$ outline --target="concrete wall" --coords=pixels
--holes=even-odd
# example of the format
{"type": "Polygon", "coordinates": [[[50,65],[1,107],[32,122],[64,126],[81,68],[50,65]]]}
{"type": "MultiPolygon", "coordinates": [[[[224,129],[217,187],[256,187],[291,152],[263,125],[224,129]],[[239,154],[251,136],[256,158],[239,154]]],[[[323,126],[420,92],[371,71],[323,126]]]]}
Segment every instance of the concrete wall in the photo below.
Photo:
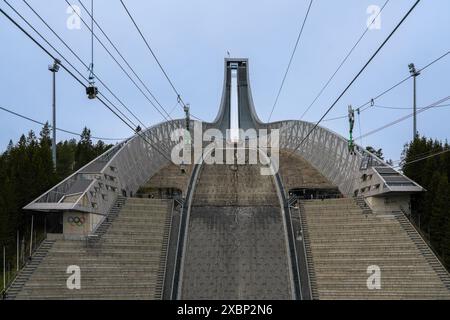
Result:
{"type": "Polygon", "coordinates": [[[71,211],[63,212],[63,228],[64,238],[67,239],[80,240],[87,236],[92,230],[97,221],[100,216],[87,213],[75,212],[71,211]]]}
{"type": "Polygon", "coordinates": [[[309,163],[297,154],[290,155],[289,151],[284,150],[280,152],[280,172],[286,192],[294,188],[334,188],[337,186],[334,185],[309,163]]]}
{"type": "Polygon", "coordinates": [[[154,174],[148,181],[140,190],[144,193],[149,190],[153,188],[172,188],[182,190],[184,197],[186,194],[188,182],[192,171],[192,165],[185,165],[186,172],[181,174],[180,166],[171,163],[154,174]]]}
{"type": "Polygon", "coordinates": [[[387,212],[398,211],[402,209],[409,213],[410,209],[410,195],[387,195],[385,196],[381,196],[367,197],[366,200],[371,208],[375,213],[380,212],[380,213],[387,212]]]}

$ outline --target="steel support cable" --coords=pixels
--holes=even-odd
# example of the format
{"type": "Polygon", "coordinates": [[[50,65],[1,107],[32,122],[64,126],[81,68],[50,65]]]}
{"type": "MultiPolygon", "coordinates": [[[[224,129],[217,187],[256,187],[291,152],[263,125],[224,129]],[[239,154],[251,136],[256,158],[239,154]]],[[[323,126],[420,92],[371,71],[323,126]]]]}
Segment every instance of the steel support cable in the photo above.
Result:
{"type": "MultiPolygon", "coordinates": [[[[141,93],[157,112],[167,121],[169,121],[169,120],[161,111],[155,104],[144,92],[138,85],[128,72],[125,69],[114,56],[106,46],[92,30],[90,26],[85,21],[76,10],[73,10],[76,15],[79,17],[82,22],[86,27],[92,33],[95,38],[108,54],[119,67],[122,71],[130,80],[134,85],[141,93]]],[[[73,9],[72,4],[71,4],[66,0],[64,1],[73,9]]],[[[139,120],[140,123],[146,128],[145,124],[143,123],[139,120]]]]}
{"type": "Polygon", "coordinates": [[[362,40],[369,30],[371,25],[373,25],[373,24],[384,9],[389,2],[391,0],[387,0],[381,8],[379,12],[368,26],[351,49],[347,54],[338,67],[331,76],[316,96],[308,107],[304,112],[300,118],[301,121],[303,118],[323,93],[334,78],[349,58],[353,52],[362,40]]]}
{"type": "MultiPolygon", "coordinates": [[[[84,66],[88,69],[90,68],[74,51],[48,24],[37,12],[33,7],[26,2],[26,0],[22,0],[33,12],[46,26],[66,47],[80,62],[84,66]]],[[[119,98],[117,96],[102,80],[98,75],[92,72],[93,75],[105,88],[128,112],[143,126],[147,128],[145,124],[133,113],[130,108],[126,106],[124,102],[119,98]]],[[[135,126],[137,126],[123,112],[116,108],[117,111],[135,126]]],[[[89,29],[88,25],[85,26],[89,29]]],[[[108,99],[107,101],[112,104],[108,99]]],[[[107,99],[104,95],[102,96],[107,99]]],[[[14,11],[18,14],[16,10],[14,11]]],[[[10,7],[12,6],[8,4],[10,7]]],[[[7,2],[6,0],[3,1],[7,2]]]]}
{"type": "MultiPolygon", "coordinates": [[[[13,11],[34,31],[56,52],[82,77],[85,81],[90,82],[86,77],[79,72],[54,46],[49,43],[49,41],[38,32],[20,13],[5,0],[4,0],[13,11]]],[[[48,24],[39,14],[39,13],[24,0],[23,1],[54,35],[58,38],[75,57],[79,60],[82,65],[89,69],[88,65],[76,54],[73,50],[48,24]]],[[[147,127],[117,96],[94,72],[93,74],[95,77],[116,99],[145,129],[149,129],[147,127]]],[[[137,128],[137,124],[133,121],[126,115],[102,93],[100,91],[98,94],[104,99],[121,115],[135,128],[137,128]]],[[[161,147],[162,150],[167,153],[171,153],[164,148],[166,147],[161,147]]],[[[149,138],[154,142],[151,136],[149,138]]],[[[88,29],[89,27],[85,22],[88,29]]]]}
{"type": "MultiPolygon", "coordinates": [[[[141,78],[135,71],[128,61],[119,50],[117,47],[103,29],[97,22],[92,16],[92,18],[95,24],[100,31],[103,35],[108,41],[117,53],[122,59],[134,75],[139,81],[145,89],[155,101],[161,109],[165,112],[167,116],[171,119],[170,115],[159,101],[151,91],[141,78]]],[[[80,4],[89,15],[88,11],[81,0],[77,0],[80,4]]]]}
{"type": "Polygon", "coordinates": [[[170,114],[172,114],[174,112],[178,105],[178,101],[172,108],[169,113],[170,114]]]}
{"type": "Polygon", "coordinates": [[[383,42],[371,57],[348,85],[333,103],[319,120],[301,141],[291,152],[290,156],[305,142],[310,135],[317,127],[330,111],[334,108],[337,103],[359,77],[371,62],[378,54],[385,45],[395,33],[414,9],[420,2],[422,0],[417,0],[397,25],[389,35],[383,42]]]}
{"type": "MultiPolygon", "coordinates": [[[[435,152],[435,150],[432,150],[425,152],[415,155],[412,160],[417,159],[415,158],[420,158],[420,157],[429,155],[430,154],[435,152]]],[[[404,160],[395,160],[397,161],[393,161],[396,162],[400,162],[404,160]]]]}
{"type": "Polygon", "coordinates": [[[442,55],[428,64],[424,67],[418,70],[419,74],[420,73],[429,67],[442,59],[450,54],[450,51],[448,51],[442,55]]]}
{"type": "MultiPolygon", "coordinates": [[[[24,0],[23,0],[27,5],[33,12],[45,25],[64,45],[77,59],[85,68],[89,69],[89,67],[71,47],[63,40],[33,8],[24,0]]],[[[135,118],[140,124],[145,125],[123,102],[109,87],[97,74],[93,73],[95,77],[114,98],[135,118]]],[[[24,21],[42,38],[49,44],[46,40],[21,14],[10,4],[5,0],[3,1],[24,21]]],[[[129,122],[133,123],[123,112],[118,109],[116,110],[125,117],[129,122]]],[[[53,46],[52,49],[56,51],[61,56],[62,56],[53,46]]],[[[76,70],[74,66],[72,64],[72,68],[76,70]]],[[[67,62],[69,60],[63,59],[67,62]]],[[[86,79],[83,75],[82,78],[86,79]]],[[[112,104],[109,100],[107,101],[112,104]]],[[[106,99],[106,97],[102,96],[106,99]]]]}
{"type": "MultiPolygon", "coordinates": [[[[356,110],[360,109],[360,112],[363,112],[372,107],[372,102],[384,95],[393,90],[405,82],[413,76],[408,76],[408,77],[402,80],[383,92],[378,95],[367,102],[359,106],[356,110]]],[[[348,117],[348,115],[342,115],[344,116],[340,116],[332,118],[325,119],[321,122],[324,122],[336,120],[343,119],[348,117]]]]}
{"type": "Polygon", "coordinates": [[[424,157],[409,161],[405,163],[399,164],[393,167],[394,168],[398,168],[403,167],[407,165],[422,161],[439,155],[446,154],[444,153],[450,152],[450,149],[446,149],[439,152],[429,155],[425,157],[424,157]]]}
{"type": "MultiPolygon", "coordinates": [[[[39,121],[16,112],[6,108],[0,106],[0,109],[11,114],[21,118],[29,121],[43,126],[47,124],[51,129],[52,127],[50,124],[39,121]]],[[[113,141],[122,141],[128,139],[126,138],[112,138],[102,137],[92,136],[90,137],[96,140],[113,141]]],[[[69,130],[56,127],[55,129],[61,132],[67,133],[76,136],[81,136],[81,134],[69,130]]]]}
{"type": "MultiPolygon", "coordinates": [[[[411,110],[414,108],[410,107],[396,107],[384,106],[373,104],[375,105],[371,106],[361,109],[360,112],[361,113],[366,110],[373,107],[378,108],[386,109],[401,110],[411,110]]],[[[348,115],[342,115],[344,116],[340,116],[332,118],[325,119],[321,122],[325,122],[337,120],[344,119],[348,118],[348,115]]],[[[450,104],[440,104],[442,105],[437,105],[432,108],[438,108],[449,107],[450,105],[450,104]]]]}
{"type": "MultiPolygon", "coordinates": [[[[35,28],[10,4],[9,5],[8,1],[4,0],[5,3],[26,23],[42,40],[46,42],[48,46],[52,48],[62,59],[66,61],[69,66],[82,78],[87,82],[89,82],[88,78],[87,78],[77,69],[75,67],[61,52],[57,49],[35,28]]],[[[117,111],[128,121],[132,124],[135,125],[131,119],[127,116],[119,109],[106,97],[102,95],[106,101],[112,105],[115,109],[117,111]]],[[[87,65],[73,52],[74,55],[82,62],[85,67],[87,67],[87,65]]],[[[101,82],[99,78],[97,76],[97,79],[101,82]]]]}
{"type": "MultiPolygon", "coordinates": [[[[128,16],[144,42],[146,46],[157,63],[159,67],[163,73],[177,97],[177,99],[181,105],[183,107],[187,107],[187,106],[183,100],[181,95],[174,85],[167,73],[162,65],[142,32],[125,4],[122,0],[120,0],[121,3],[128,16]]],[[[197,117],[192,114],[191,115],[191,116],[202,121],[204,121],[202,119],[197,117]]]]}
{"type": "MultiPolygon", "coordinates": [[[[361,111],[361,112],[366,110],[371,107],[372,102],[373,102],[388,93],[402,84],[411,78],[412,78],[412,74],[408,76],[388,89],[379,94],[375,97],[363,104],[358,107],[361,111]],[[367,107],[363,109],[361,109],[363,107],[367,107]]],[[[434,64],[438,62],[450,54],[450,51],[448,51],[442,55],[426,65],[426,66],[422,68],[417,72],[421,73],[422,72],[434,64]]],[[[343,116],[341,116],[333,118],[325,119],[322,121],[329,121],[347,118],[347,115],[343,116]]]]}
{"type": "MultiPolygon", "coordinates": [[[[360,113],[372,107],[372,104],[374,102],[382,96],[383,96],[396,88],[411,78],[412,76],[410,75],[399,82],[395,84],[388,89],[379,94],[365,103],[359,106],[357,109],[360,109],[360,113]]],[[[442,55],[438,58],[429,63],[424,67],[419,70],[419,72],[422,72],[428,68],[441,60],[450,54],[450,51],[448,51],[442,55]]],[[[342,115],[344,116],[340,116],[332,118],[324,119],[323,122],[336,120],[343,119],[349,117],[346,115],[342,115]]],[[[373,106],[381,108],[384,108],[389,109],[387,108],[389,107],[384,107],[377,105],[373,105],[373,106]]],[[[438,107],[443,107],[447,105],[443,105],[441,106],[435,106],[438,107]]],[[[388,108],[390,109],[399,109],[401,108],[388,108]]],[[[404,108],[407,109],[409,108],[404,108]]]]}
{"type": "MultiPolygon", "coordinates": [[[[405,78],[388,89],[379,94],[365,103],[359,106],[358,108],[361,108],[371,104],[373,100],[374,101],[378,99],[382,96],[386,94],[399,86],[411,78],[412,78],[412,75],[409,75],[409,76],[405,78]]],[[[444,58],[450,54],[450,51],[448,51],[442,55],[425,66],[418,71],[420,73],[422,72],[431,66],[444,58]]]]}
{"type": "Polygon", "coordinates": [[[364,71],[367,67],[391,38],[400,27],[406,19],[416,7],[420,2],[422,0],[417,0],[402,19],[392,31],[362,68],[344,90],[327,110],[319,120],[294,149],[290,153],[289,157],[297,151],[309,137],[313,131],[317,128],[322,121],[327,115],[336,105],[348,90],[364,71]]]}
{"type": "MultiPolygon", "coordinates": [[[[63,55],[38,31],[13,7],[5,0],[5,1],[16,14],[42,39],[64,60],[65,60],[70,67],[83,79],[87,82],[89,82],[89,81],[79,70],[75,68],[73,64],[63,55]]],[[[100,92],[99,91],[99,95],[103,97],[112,107],[128,121],[134,126],[136,127],[136,124],[130,119],[118,108],[105,96],[100,92]]],[[[166,149],[165,152],[169,152],[166,149]]],[[[129,124],[126,125],[129,126],[129,124]]]]}
{"type": "MultiPolygon", "coordinates": [[[[162,156],[167,160],[171,161],[156,145],[151,143],[139,132],[129,124],[117,113],[102,99],[97,97],[98,102],[99,101],[118,118],[130,128],[134,132],[149,145],[153,148],[162,156]]],[[[21,31],[31,40],[42,50],[50,57],[54,60],[57,58],[51,53],[40,43],[28,32],[21,26],[0,7],[0,12],[21,31]]],[[[73,78],[82,86],[85,88],[87,87],[77,76],[62,63],[58,64],[73,78]]]]}
{"type": "MultiPolygon", "coordinates": [[[[397,107],[387,106],[375,105],[372,107],[385,109],[400,110],[413,110],[413,108],[411,107],[397,107]]],[[[436,108],[446,107],[450,106],[450,104],[443,104],[445,105],[440,105],[434,107],[436,108]]]]}
{"type": "MultiPolygon", "coordinates": [[[[355,140],[358,140],[383,130],[407,119],[412,117],[415,113],[411,113],[407,115],[397,119],[379,128],[373,130],[360,136],[360,137],[355,138],[355,140]]],[[[436,102],[425,107],[419,108],[415,114],[419,114],[430,109],[434,108],[439,105],[449,100],[450,100],[450,96],[448,96],[436,102]]]]}
{"type": "MultiPolygon", "coordinates": [[[[154,95],[148,87],[143,81],[139,75],[135,72],[134,68],[130,65],[128,61],[118,49],[117,47],[103,29],[91,15],[91,17],[97,27],[108,41],[117,53],[125,63],[135,76],[150,95],[155,101],[158,105],[166,114],[171,119],[170,115],[155,96],[154,95]]],[[[77,0],[83,8],[84,8],[87,13],[88,11],[84,5],[81,0],[77,0]]]]}
{"type": "MultiPolygon", "coordinates": [[[[413,161],[420,158],[425,157],[436,152],[435,150],[430,150],[430,151],[422,153],[415,155],[410,159],[408,160],[413,161]]],[[[391,161],[394,163],[400,163],[404,161],[405,161],[406,158],[403,159],[391,161]]]]}
{"type": "MultiPolygon", "coordinates": [[[[94,74],[94,35],[93,22],[93,18],[91,21],[91,29],[92,27],[91,34],[91,59],[90,70],[91,74],[89,77],[92,82],[91,83],[93,86],[95,77],[94,74]]],[[[92,18],[94,15],[94,0],[91,0],[91,12],[92,18]]]]}
{"type": "MultiPolygon", "coordinates": [[[[46,22],[29,4],[25,2],[30,9],[46,26],[64,45],[80,62],[81,64],[89,70],[89,67],[60,36],[49,26],[46,22]]],[[[93,73],[95,77],[105,88],[128,112],[140,123],[145,126],[135,114],[124,104],[122,100],[118,98],[116,94],[105,84],[97,74],[93,73]]],[[[4,0],[31,28],[37,33],[39,34],[28,22],[25,18],[24,18],[5,0],[4,0]]],[[[118,109],[119,114],[120,113],[125,117],[131,122],[133,122],[118,109]]],[[[44,41],[48,42],[44,37],[44,41]]],[[[112,103],[108,99],[108,102],[112,103]]],[[[52,48],[56,51],[58,50],[52,48]]],[[[41,34],[41,38],[43,38],[41,34]]],[[[84,76],[81,77],[85,78],[84,76]]]]}
{"type": "Polygon", "coordinates": [[[313,0],[310,0],[310,2],[305,15],[302,25],[297,37],[295,45],[291,55],[286,69],[279,89],[275,100],[268,118],[268,123],[270,122],[272,115],[277,104],[287,76],[291,66],[294,57],[304,29],[306,22],[308,18],[311,7],[313,3],[313,0]]]}
{"type": "MultiPolygon", "coordinates": [[[[358,119],[359,130],[359,134],[362,135],[361,122],[361,113],[359,109],[358,109],[357,113],[358,119]]],[[[361,139],[361,144],[363,144],[363,142],[361,139]]]]}
{"type": "MultiPolygon", "coordinates": [[[[359,106],[358,108],[360,108],[367,107],[363,109],[360,111],[364,111],[371,107],[371,104],[382,96],[383,96],[399,86],[411,78],[412,78],[412,75],[409,75],[409,76],[405,78],[388,89],[379,94],[365,103],[359,106]]],[[[417,72],[421,73],[428,68],[441,60],[450,54],[450,51],[448,51],[442,55],[426,65],[426,66],[422,68],[417,72]]]]}
{"type": "Polygon", "coordinates": [[[344,116],[340,116],[332,118],[325,119],[321,122],[325,122],[337,120],[341,119],[348,118],[348,115],[342,115],[344,116]]]}
{"type": "MultiPolygon", "coordinates": [[[[110,39],[96,21],[89,13],[81,1],[79,1],[82,6],[86,11],[91,18],[93,22],[98,28],[121,58],[139,81],[150,95],[153,98],[160,108],[164,111],[165,115],[162,112],[154,103],[143,91],[137,84],[131,76],[112,54],[110,51],[98,37],[94,32],[93,34],[96,39],[115,62],[119,67],[136,87],[144,96],[150,103],[155,110],[167,121],[169,121],[168,118],[173,120],[167,112],[165,108],[161,105],[157,99],[137,74],[128,62],[117,48],[117,47],[110,39]]],[[[81,16],[76,10],[73,10],[87,28],[91,31],[92,30],[81,16]]],[[[73,9],[73,5],[66,0],[64,1],[73,9]]]]}

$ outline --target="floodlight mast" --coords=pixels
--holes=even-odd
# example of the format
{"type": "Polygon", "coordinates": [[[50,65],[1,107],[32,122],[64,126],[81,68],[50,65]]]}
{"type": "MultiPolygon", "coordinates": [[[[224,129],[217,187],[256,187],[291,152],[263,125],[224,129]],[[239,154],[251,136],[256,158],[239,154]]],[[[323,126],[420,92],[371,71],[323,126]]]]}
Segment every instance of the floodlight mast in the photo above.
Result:
{"type": "Polygon", "coordinates": [[[53,120],[52,125],[52,158],[55,171],[56,169],[56,160],[57,162],[56,155],[56,102],[56,73],[59,71],[60,67],[60,60],[56,59],[55,59],[52,65],[49,65],[48,69],[51,73],[52,71],[53,84],[52,105],[52,116],[53,120]]]}
{"type": "Polygon", "coordinates": [[[416,70],[414,63],[410,63],[408,66],[412,77],[413,77],[413,141],[415,140],[418,134],[417,127],[417,107],[416,88],[416,77],[420,75],[420,72],[416,70]]]}

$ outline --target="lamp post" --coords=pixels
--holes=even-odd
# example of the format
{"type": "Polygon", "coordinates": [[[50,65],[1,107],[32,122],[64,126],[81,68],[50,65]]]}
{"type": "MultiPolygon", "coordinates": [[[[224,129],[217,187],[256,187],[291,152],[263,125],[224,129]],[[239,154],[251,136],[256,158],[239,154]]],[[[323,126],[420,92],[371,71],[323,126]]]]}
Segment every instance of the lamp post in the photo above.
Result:
{"type": "Polygon", "coordinates": [[[412,62],[408,67],[412,77],[413,77],[413,142],[418,134],[417,129],[417,118],[416,114],[417,110],[416,97],[416,77],[420,75],[420,72],[416,70],[415,66],[412,62]]]}
{"type": "Polygon", "coordinates": [[[60,66],[59,65],[60,61],[56,59],[55,59],[53,64],[48,67],[49,71],[52,72],[53,82],[53,103],[52,101],[53,113],[52,134],[52,154],[53,164],[56,171],[56,74],[59,70],[60,66]]]}

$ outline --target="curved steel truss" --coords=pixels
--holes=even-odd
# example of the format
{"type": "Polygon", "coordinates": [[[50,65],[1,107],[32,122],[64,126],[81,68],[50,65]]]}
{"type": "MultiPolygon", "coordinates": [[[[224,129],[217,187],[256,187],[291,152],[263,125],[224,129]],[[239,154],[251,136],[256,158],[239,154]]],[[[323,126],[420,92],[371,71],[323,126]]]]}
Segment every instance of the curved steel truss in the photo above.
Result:
{"type": "Polygon", "coordinates": [[[43,211],[56,211],[67,210],[101,214],[106,214],[114,202],[118,194],[133,194],[155,173],[168,163],[170,156],[170,151],[175,144],[170,138],[172,132],[184,127],[184,120],[174,120],[156,125],[118,144],[73,174],[29,204],[23,209],[43,211]]]}
{"type": "MultiPolygon", "coordinates": [[[[113,204],[118,194],[131,195],[153,175],[169,162],[170,151],[176,143],[170,139],[172,132],[185,127],[185,120],[173,120],[156,125],[117,145],[82,168],[25,207],[24,209],[46,211],[63,211],[70,210],[105,215],[113,204]],[[163,156],[158,150],[162,150],[168,157],[163,156]],[[143,140],[140,135],[144,135],[147,139],[143,140]]],[[[315,129],[302,146],[295,152],[311,164],[331,182],[337,186],[343,194],[352,195],[363,193],[374,195],[392,192],[412,192],[423,191],[421,187],[360,146],[355,146],[354,155],[349,152],[347,139],[321,126],[315,129]],[[363,178],[367,175],[375,178],[369,183],[363,178]],[[390,170],[376,169],[385,168],[390,170]]],[[[252,101],[247,59],[225,59],[224,90],[218,115],[213,123],[203,123],[203,128],[216,128],[223,131],[230,127],[230,98],[229,91],[231,75],[231,65],[238,69],[239,122],[240,128],[268,129],[269,134],[272,129],[279,129],[280,141],[279,145],[281,149],[294,150],[315,124],[302,121],[284,121],[265,124],[259,120],[252,101]]]]}

